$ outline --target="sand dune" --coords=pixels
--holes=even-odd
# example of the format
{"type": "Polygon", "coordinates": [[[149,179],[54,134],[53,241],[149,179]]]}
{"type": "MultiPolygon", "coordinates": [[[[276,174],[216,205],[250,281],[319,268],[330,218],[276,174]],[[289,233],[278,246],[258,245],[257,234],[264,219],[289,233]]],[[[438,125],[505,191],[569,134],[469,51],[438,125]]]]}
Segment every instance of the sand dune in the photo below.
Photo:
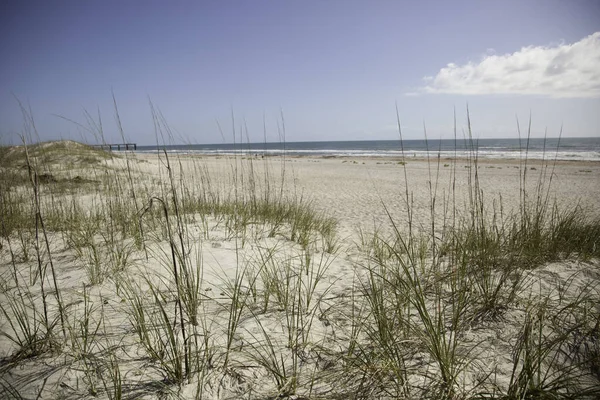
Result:
{"type": "Polygon", "coordinates": [[[173,157],[139,154],[104,159],[98,166],[50,164],[45,166],[58,180],[40,185],[40,205],[48,240],[39,231],[36,239],[31,187],[26,179],[7,186],[3,196],[3,232],[1,252],[0,394],[28,398],[134,397],[155,398],[398,398],[455,398],[519,396],[538,386],[554,394],[577,393],[581,399],[598,395],[598,361],[599,269],[593,246],[598,237],[567,255],[537,248],[535,255],[523,255],[523,238],[507,244],[510,217],[523,207],[523,192],[530,207],[546,197],[562,211],[578,204],[587,222],[597,225],[600,194],[600,165],[592,163],[520,163],[516,161],[408,160],[405,166],[395,160],[351,158],[281,158],[173,157]],[[464,233],[481,204],[491,233],[504,217],[506,232],[496,234],[499,241],[460,252],[464,233]],[[525,350],[538,353],[543,377],[525,369],[525,350]],[[45,326],[43,295],[53,327],[45,326]],[[87,178],[82,184],[67,179],[75,176],[87,178]]]}

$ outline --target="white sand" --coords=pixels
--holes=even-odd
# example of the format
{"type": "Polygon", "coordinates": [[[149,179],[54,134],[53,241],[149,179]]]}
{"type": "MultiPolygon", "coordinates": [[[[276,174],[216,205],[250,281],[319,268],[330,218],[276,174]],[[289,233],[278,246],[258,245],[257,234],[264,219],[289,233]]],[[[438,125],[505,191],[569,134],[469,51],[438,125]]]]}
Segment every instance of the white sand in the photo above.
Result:
{"type": "MultiPolygon", "coordinates": [[[[316,209],[334,217],[340,222],[343,234],[350,235],[356,232],[356,228],[368,229],[390,225],[384,204],[395,220],[406,222],[406,192],[404,167],[398,164],[398,160],[349,158],[308,158],[298,157],[287,159],[285,165],[286,180],[285,185],[286,193],[294,193],[311,201],[316,209]]],[[[574,163],[560,162],[555,166],[550,162],[544,169],[538,161],[528,160],[526,181],[529,192],[533,192],[542,173],[547,182],[553,170],[550,197],[562,205],[573,205],[577,203],[590,212],[597,213],[600,202],[600,163],[574,163]]],[[[430,207],[430,181],[432,192],[437,191],[436,209],[442,213],[444,197],[448,206],[452,206],[453,161],[432,159],[428,161],[407,159],[406,173],[416,224],[423,227],[429,225],[430,207]]],[[[506,211],[519,205],[520,191],[520,171],[525,165],[520,166],[518,160],[497,160],[481,159],[479,165],[480,187],[486,197],[492,199],[501,197],[506,211]]],[[[232,172],[236,165],[232,158],[202,157],[199,162],[206,166],[216,181],[222,185],[230,184],[232,172]]],[[[459,208],[468,201],[468,160],[458,160],[456,164],[456,201],[459,208]]],[[[280,157],[267,160],[256,158],[252,160],[257,175],[261,177],[267,164],[274,179],[278,180],[283,161],[280,157]]],[[[161,167],[154,156],[142,155],[149,164],[143,164],[144,172],[159,177],[161,167]]],[[[247,162],[238,161],[238,168],[248,170],[247,162]]],[[[194,157],[182,157],[183,162],[194,163],[194,157]]],[[[225,191],[234,190],[229,186],[225,191]]]]}
{"type": "MultiPolygon", "coordinates": [[[[263,177],[268,169],[275,190],[279,190],[281,167],[285,168],[284,194],[289,197],[306,199],[320,212],[338,220],[338,247],[335,254],[325,253],[320,243],[311,251],[312,263],[327,269],[315,288],[313,303],[321,302],[317,310],[313,310],[304,341],[306,359],[300,358],[298,369],[298,393],[308,397],[309,390],[326,395],[341,389],[359,377],[345,374],[339,361],[330,352],[346,352],[351,328],[348,324],[350,293],[372,262],[360,252],[361,232],[390,231],[390,216],[405,233],[407,226],[405,172],[407,177],[415,228],[429,233],[432,191],[436,193],[435,218],[450,218],[453,205],[452,178],[456,172],[455,200],[458,209],[468,202],[468,179],[470,171],[465,160],[452,161],[441,160],[438,168],[437,160],[407,160],[406,169],[395,161],[384,159],[318,158],[264,159],[251,160],[257,177],[263,177]],[[308,382],[316,376],[321,377],[313,389],[308,382]]],[[[236,274],[259,275],[258,269],[271,248],[277,250],[271,265],[280,274],[286,264],[298,268],[307,252],[281,235],[271,239],[259,230],[243,241],[232,236],[221,221],[210,216],[204,225],[199,218],[187,225],[189,259],[203,267],[202,287],[205,297],[200,310],[214,355],[214,368],[206,370],[202,398],[260,398],[278,393],[272,375],[255,365],[258,354],[268,355],[265,331],[286,364],[292,360],[292,353],[285,343],[291,326],[284,313],[275,309],[263,314],[260,301],[244,310],[234,337],[232,357],[227,372],[219,368],[223,361],[228,320],[229,294],[236,274]]],[[[104,283],[87,288],[97,315],[104,314],[103,334],[94,350],[114,348],[129,394],[160,398],[154,385],[163,375],[145,355],[128,317],[123,283],[109,278],[104,283]]],[[[87,379],[80,360],[66,351],[62,354],[49,354],[19,362],[19,366],[2,372],[1,381],[8,382],[27,398],[35,398],[39,391],[43,398],[76,398],[86,395],[87,379]]],[[[507,385],[512,366],[510,350],[522,325],[523,308],[516,307],[502,322],[489,323],[465,334],[463,347],[477,349],[467,356],[477,358],[461,377],[467,388],[488,373],[498,373],[498,385],[507,385]]],[[[596,216],[600,203],[600,165],[592,163],[560,163],[553,172],[550,196],[562,205],[578,204],[596,216]]],[[[569,262],[549,264],[527,275],[532,284],[520,295],[523,300],[539,295],[559,304],[556,291],[559,283],[570,282],[566,296],[577,296],[591,280],[599,281],[597,264],[569,262]]],[[[229,158],[184,156],[171,159],[176,183],[181,167],[186,185],[192,192],[201,193],[206,182],[191,182],[192,177],[199,177],[201,167],[211,178],[211,190],[226,196],[236,195],[232,180],[236,170],[250,171],[249,161],[229,158]]],[[[520,172],[519,161],[480,161],[477,173],[489,205],[500,209],[500,203],[490,201],[501,196],[504,213],[520,205],[520,172]]],[[[65,303],[70,303],[68,314],[76,324],[83,312],[82,297],[87,275],[72,250],[66,250],[60,234],[52,234],[53,256],[65,303]]],[[[127,277],[145,288],[142,276],[173,289],[168,242],[148,240],[148,259],[143,251],[133,251],[127,277]]],[[[154,183],[167,178],[165,166],[155,155],[133,155],[136,186],[149,188],[148,194],[165,197],[154,183]]],[[[554,167],[530,161],[527,167],[527,186],[534,189],[540,173],[546,173],[546,183],[554,167]]],[[[5,242],[0,254],[0,271],[4,282],[9,282],[12,266],[5,242]]],[[[0,337],[0,357],[9,357],[17,348],[6,337],[0,337]]],[[[178,392],[183,398],[192,398],[198,394],[198,385],[191,381],[178,392]]],[[[89,210],[102,204],[95,194],[78,197],[89,210]]],[[[101,398],[107,398],[100,376],[108,380],[106,368],[99,368],[96,380],[101,398]]],[[[24,285],[35,262],[18,263],[24,285]]],[[[420,370],[429,368],[433,374],[436,367],[424,365],[423,356],[417,356],[409,367],[420,370]]],[[[7,321],[0,315],[0,330],[10,331],[7,321]]],[[[125,168],[123,159],[111,161],[111,167],[125,168]]],[[[257,181],[258,190],[266,190],[263,181],[257,181]]],[[[259,278],[256,283],[259,292],[265,288],[259,278]]],[[[81,173],[74,170],[61,172],[71,176],[81,173]]],[[[238,191],[250,183],[238,181],[238,191]]],[[[12,291],[10,283],[4,283],[6,290],[12,291]]],[[[177,388],[160,391],[175,393],[177,388]]],[[[101,253],[107,258],[109,248],[101,253]]],[[[144,205],[149,199],[138,199],[144,205]]]]}

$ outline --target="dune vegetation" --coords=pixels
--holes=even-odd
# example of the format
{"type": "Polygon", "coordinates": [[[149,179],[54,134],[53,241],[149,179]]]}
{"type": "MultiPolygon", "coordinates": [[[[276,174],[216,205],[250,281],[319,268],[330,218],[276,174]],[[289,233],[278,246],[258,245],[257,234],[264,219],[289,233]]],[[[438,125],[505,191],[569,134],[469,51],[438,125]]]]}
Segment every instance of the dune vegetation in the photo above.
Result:
{"type": "MultiPolygon", "coordinates": [[[[340,236],[337,219],[312,204],[311,194],[296,186],[287,157],[227,157],[219,160],[160,152],[144,156],[128,152],[110,153],[71,141],[31,144],[37,132],[28,130],[22,146],[0,148],[0,397],[18,399],[143,398],[248,399],[413,399],[597,399],[600,392],[600,218],[577,205],[562,205],[553,198],[554,163],[550,158],[534,171],[523,164],[515,184],[521,188],[515,207],[503,207],[503,199],[489,196],[481,190],[476,143],[464,169],[455,161],[428,160],[427,198],[430,217],[426,225],[415,222],[413,191],[408,178],[411,160],[378,166],[398,170],[399,202],[403,204],[402,219],[383,198],[380,206],[389,217],[384,227],[361,226],[352,237],[340,236]],[[469,184],[456,186],[458,174],[469,184]]],[[[155,114],[156,138],[171,138],[169,126],[155,114]]]]}

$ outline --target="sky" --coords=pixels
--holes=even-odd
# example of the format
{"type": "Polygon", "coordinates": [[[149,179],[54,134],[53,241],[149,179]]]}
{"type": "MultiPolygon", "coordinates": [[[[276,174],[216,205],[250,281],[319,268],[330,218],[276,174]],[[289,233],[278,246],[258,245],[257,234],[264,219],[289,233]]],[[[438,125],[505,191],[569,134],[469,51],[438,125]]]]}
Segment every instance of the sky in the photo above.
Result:
{"type": "Polygon", "coordinates": [[[286,141],[397,139],[396,106],[404,139],[453,138],[453,116],[456,109],[458,134],[466,128],[467,106],[474,136],[481,138],[517,137],[517,119],[523,128],[531,115],[533,137],[556,137],[562,129],[563,137],[600,137],[600,0],[407,1],[261,1],[80,1],[3,1],[0,10],[0,143],[15,144],[26,131],[19,102],[33,114],[38,140],[72,139],[92,143],[98,141],[96,125],[100,119],[105,142],[122,142],[115,118],[114,96],[126,140],[143,145],[157,143],[150,103],[161,113],[172,131],[171,143],[231,143],[241,130],[244,142],[280,141],[284,124],[286,141]]]}

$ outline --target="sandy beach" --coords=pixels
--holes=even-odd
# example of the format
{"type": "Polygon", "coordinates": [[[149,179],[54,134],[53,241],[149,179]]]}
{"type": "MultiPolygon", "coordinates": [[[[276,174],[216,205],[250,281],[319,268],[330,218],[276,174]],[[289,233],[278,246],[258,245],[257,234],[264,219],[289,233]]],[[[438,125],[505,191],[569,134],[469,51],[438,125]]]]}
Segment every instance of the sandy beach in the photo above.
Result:
{"type": "MultiPolygon", "coordinates": [[[[363,229],[389,226],[389,217],[385,211],[386,206],[394,219],[400,221],[406,218],[406,204],[405,197],[407,180],[417,225],[428,227],[430,214],[430,184],[437,197],[437,207],[441,209],[443,199],[451,201],[451,192],[454,185],[456,202],[462,210],[468,199],[468,182],[471,169],[469,159],[459,159],[455,162],[451,159],[406,159],[406,178],[401,159],[336,157],[296,157],[263,159],[255,158],[238,158],[238,168],[242,169],[242,163],[252,162],[252,167],[258,176],[263,176],[266,169],[276,170],[274,182],[278,182],[284,164],[286,177],[284,183],[286,193],[303,197],[314,205],[316,209],[333,217],[339,222],[344,234],[353,235],[358,227],[363,229]]],[[[577,203],[588,212],[597,214],[600,197],[600,163],[579,161],[573,162],[528,160],[526,165],[518,160],[496,160],[478,159],[478,171],[481,189],[490,200],[502,198],[503,205],[508,210],[518,207],[522,171],[527,168],[526,184],[529,191],[533,192],[541,177],[548,183],[553,172],[550,196],[560,204],[571,205],[577,203]]],[[[214,180],[220,185],[229,186],[232,170],[235,166],[235,158],[209,156],[201,157],[181,157],[184,167],[191,170],[196,163],[200,163],[207,168],[214,180]]],[[[160,177],[160,166],[156,156],[144,154],[136,156],[141,160],[144,174],[160,177]]]]}
{"type": "Polygon", "coordinates": [[[600,164],[591,162],[552,162],[508,160],[387,159],[379,158],[171,156],[127,153],[113,158],[75,146],[57,162],[38,157],[37,179],[29,179],[22,161],[1,167],[15,179],[3,182],[3,227],[0,251],[0,394],[6,398],[199,398],[204,399],[307,398],[517,398],[540,388],[554,394],[576,393],[581,398],[595,398],[600,383],[599,267],[596,232],[600,202],[600,164]],[[557,238],[553,249],[532,240],[536,236],[557,238]],[[524,208],[534,217],[522,224],[524,208]]]}

